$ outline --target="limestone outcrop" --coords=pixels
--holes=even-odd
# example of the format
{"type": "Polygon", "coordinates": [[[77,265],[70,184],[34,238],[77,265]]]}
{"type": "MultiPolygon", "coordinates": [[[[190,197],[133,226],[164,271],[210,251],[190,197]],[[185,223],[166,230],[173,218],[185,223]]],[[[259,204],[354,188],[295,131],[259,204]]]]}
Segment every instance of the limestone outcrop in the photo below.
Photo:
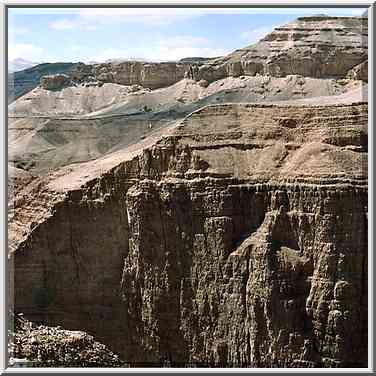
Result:
{"type": "Polygon", "coordinates": [[[252,367],[366,367],[367,358],[367,103],[321,106],[228,104],[207,106],[193,113],[159,140],[133,153],[125,151],[101,160],[71,167],[34,180],[24,191],[18,191],[9,233],[11,248],[9,264],[14,277],[14,296],[15,310],[36,321],[89,332],[133,365],[252,367]]]}

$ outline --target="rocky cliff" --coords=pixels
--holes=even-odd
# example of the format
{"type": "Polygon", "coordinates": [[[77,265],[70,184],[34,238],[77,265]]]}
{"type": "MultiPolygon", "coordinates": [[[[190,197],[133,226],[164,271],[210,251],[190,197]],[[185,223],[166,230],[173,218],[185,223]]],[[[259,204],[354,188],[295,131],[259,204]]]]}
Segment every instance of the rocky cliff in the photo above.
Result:
{"type": "Polygon", "coordinates": [[[179,63],[175,62],[151,63],[132,61],[125,62],[88,65],[84,64],[78,64],[71,75],[72,80],[78,83],[85,82],[114,83],[124,85],[133,85],[137,84],[151,89],[155,89],[171,85],[184,78],[190,64],[182,62],[179,63]]]}
{"type": "Polygon", "coordinates": [[[232,104],[209,106],[194,112],[157,142],[146,139],[138,150],[121,152],[98,161],[70,167],[41,178],[37,178],[23,190],[18,190],[10,226],[10,272],[14,274],[14,294],[15,310],[36,321],[89,332],[134,365],[192,365],[237,367],[366,367],[367,360],[367,104],[316,106],[292,106],[232,104]]]}

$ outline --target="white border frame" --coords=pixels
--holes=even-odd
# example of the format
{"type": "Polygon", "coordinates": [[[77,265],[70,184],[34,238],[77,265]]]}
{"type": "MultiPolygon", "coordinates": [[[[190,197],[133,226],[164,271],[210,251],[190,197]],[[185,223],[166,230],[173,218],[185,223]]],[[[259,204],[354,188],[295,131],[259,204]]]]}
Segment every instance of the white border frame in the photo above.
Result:
{"type": "Polygon", "coordinates": [[[2,170],[1,179],[1,206],[4,212],[1,218],[1,233],[2,257],[0,262],[4,278],[1,287],[1,294],[3,305],[0,315],[0,338],[4,340],[0,342],[0,367],[1,373],[11,374],[30,373],[131,373],[261,373],[332,373],[347,374],[351,373],[370,374],[375,374],[373,350],[374,334],[373,318],[375,301],[373,287],[374,278],[373,274],[375,258],[373,256],[373,223],[374,216],[373,205],[374,177],[373,170],[375,133],[373,129],[373,66],[375,50],[373,44],[375,3],[369,0],[353,1],[349,0],[335,1],[316,0],[305,3],[297,0],[283,1],[266,0],[254,2],[247,0],[237,0],[235,4],[228,0],[189,0],[182,3],[177,0],[167,0],[160,2],[153,0],[141,0],[129,2],[122,0],[113,0],[109,2],[102,0],[86,0],[82,1],[68,0],[41,0],[37,1],[29,0],[0,0],[0,26],[2,24],[0,48],[2,59],[0,80],[2,87],[0,102],[3,116],[3,126],[1,130],[1,139],[4,149],[1,155],[1,166],[2,170]],[[368,160],[368,209],[368,292],[369,296],[368,305],[368,368],[340,368],[336,369],[324,368],[280,368],[276,369],[260,368],[233,368],[134,368],[7,368],[7,346],[6,297],[7,275],[6,263],[7,247],[7,167],[7,133],[5,127],[7,123],[7,56],[6,52],[7,44],[6,16],[7,6],[43,7],[56,6],[66,7],[70,5],[78,6],[137,6],[141,7],[174,6],[182,7],[187,6],[230,6],[234,8],[238,6],[263,7],[302,7],[306,8],[322,6],[326,8],[331,7],[361,7],[368,8],[368,47],[368,99],[369,105],[368,127],[369,135],[368,160]]]}

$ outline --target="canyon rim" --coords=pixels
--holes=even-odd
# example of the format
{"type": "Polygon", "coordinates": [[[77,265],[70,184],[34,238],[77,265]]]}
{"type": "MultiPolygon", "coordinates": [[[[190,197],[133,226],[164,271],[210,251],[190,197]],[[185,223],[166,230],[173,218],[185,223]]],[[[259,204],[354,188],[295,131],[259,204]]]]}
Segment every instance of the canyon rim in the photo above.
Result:
{"type": "MultiPolygon", "coordinates": [[[[245,12],[189,14],[169,12],[168,24],[162,10],[141,10],[136,22],[131,8],[104,10],[101,19],[94,8],[72,14],[70,21],[57,12],[45,25],[62,40],[79,29],[84,37],[93,39],[116,25],[117,35],[131,52],[121,58],[109,47],[99,60],[74,58],[80,49],[70,45],[71,60],[60,58],[34,65],[31,61],[45,61],[40,55],[16,56],[28,68],[8,73],[8,183],[9,365],[27,364],[31,367],[209,367],[232,368],[365,368],[368,364],[368,20],[365,8],[356,15],[329,9],[329,14],[320,14],[314,9],[301,9],[296,15],[259,15],[245,12]],[[211,35],[219,18],[229,26],[220,43],[211,35]],[[146,53],[130,39],[136,29],[141,46],[144,32],[151,40],[146,53]],[[258,18],[268,25],[240,33],[240,28],[258,18]],[[161,41],[152,38],[162,36],[164,28],[186,34],[161,41]],[[199,23],[201,27],[189,36],[186,31],[199,23]]],[[[47,51],[47,45],[26,49],[27,38],[19,31],[9,45],[9,53],[22,44],[24,51],[47,51]]],[[[19,16],[26,28],[33,15],[15,13],[8,28],[16,27],[19,16]]],[[[57,53],[52,45],[47,57],[57,53]]],[[[43,30],[30,29],[31,36],[43,30]]]]}

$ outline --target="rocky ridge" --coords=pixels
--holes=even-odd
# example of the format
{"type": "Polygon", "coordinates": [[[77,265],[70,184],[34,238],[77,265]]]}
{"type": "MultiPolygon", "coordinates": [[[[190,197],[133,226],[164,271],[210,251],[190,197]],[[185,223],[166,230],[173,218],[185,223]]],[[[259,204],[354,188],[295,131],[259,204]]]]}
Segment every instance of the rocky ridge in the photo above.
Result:
{"type": "Polygon", "coordinates": [[[343,17],[314,16],[310,17],[301,17],[296,20],[278,28],[255,44],[235,51],[227,56],[211,59],[183,59],[178,62],[169,62],[155,63],[136,61],[126,61],[117,63],[89,64],[78,63],[70,74],[71,81],[77,84],[85,82],[100,86],[104,83],[112,83],[124,85],[140,85],[146,88],[155,89],[170,86],[184,78],[189,78],[208,83],[227,77],[266,75],[274,77],[285,77],[289,75],[300,75],[305,77],[322,78],[344,78],[357,65],[367,60],[368,46],[368,40],[367,17],[343,17]]]}

